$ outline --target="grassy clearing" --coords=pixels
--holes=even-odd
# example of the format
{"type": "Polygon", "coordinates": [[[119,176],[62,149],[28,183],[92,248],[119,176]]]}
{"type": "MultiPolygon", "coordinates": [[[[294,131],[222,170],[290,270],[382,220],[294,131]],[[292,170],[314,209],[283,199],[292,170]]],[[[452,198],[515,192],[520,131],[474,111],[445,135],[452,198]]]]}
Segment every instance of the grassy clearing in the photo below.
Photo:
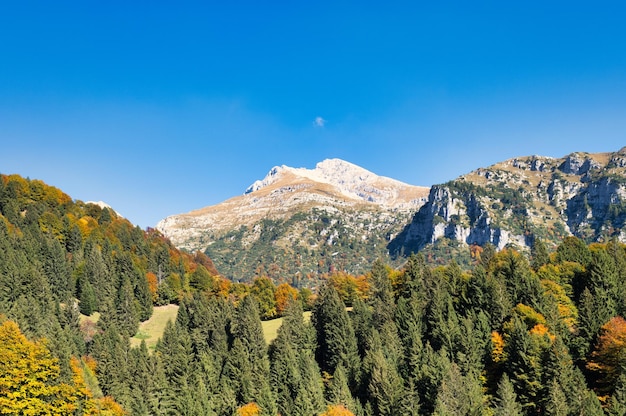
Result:
{"type": "MultiPolygon", "coordinates": [[[[152,316],[149,320],[142,322],[136,335],[130,339],[131,346],[135,347],[140,345],[141,341],[145,341],[149,351],[153,351],[157,342],[163,334],[166,325],[169,320],[175,321],[178,310],[178,305],[170,305],[154,307],[154,311],[152,316]]],[[[284,318],[279,318],[267,321],[261,321],[265,339],[268,344],[276,338],[278,329],[282,324],[284,318]]],[[[303,314],[305,322],[309,322],[311,318],[311,312],[309,311],[303,314]]],[[[97,320],[100,316],[94,317],[92,314],[92,317],[81,316],[81,319],[97,320]]]]}
{"type": "MultiPolygon", "coordinates": [[[[275,319],[266,321],[262,321],[262,325],[265,339],[268,345],[277,337],[277,333],[278,329],[282,324],[284,318],[279,318],[275,319]]],[[[303,315],[305,322],[309,322],[311,318],[311,312],[307,310],[303,315]]]]}
{"type": "Polygon", "coordinates": [[[86,322],[88,321],[94,324],[95,324],[99,321],[100,317],[100,313],[98,312],[94,312],[93,314],[88,316],[86,315],[80,314],[80,316],[79,321],[81,325],[86,322]]]}
{"type": "Polygon", "coordinates": [[[147,346],[149,351],[153,351],[157,342],[163,334],[166,325],[168,321],[175,322],[178,310],[178,305],[171,304],[169,305],[154,307],[153,314],[149,320],[142,322],[136,335],[130,339],[131,346],[139,346],[142,340],[145,340],[147,346]]]}

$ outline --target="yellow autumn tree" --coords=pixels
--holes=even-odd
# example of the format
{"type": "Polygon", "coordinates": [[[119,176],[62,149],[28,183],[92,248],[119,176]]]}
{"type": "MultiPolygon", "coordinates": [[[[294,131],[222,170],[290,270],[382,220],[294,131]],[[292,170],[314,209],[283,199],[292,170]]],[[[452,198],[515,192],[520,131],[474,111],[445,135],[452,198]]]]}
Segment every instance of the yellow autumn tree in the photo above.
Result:
{"type": "Polygon", "coordinates": [[[251,402],[245,405],[244,405],[237,409],[237,415],[240,416],[256,416],[260,415],[261,410],[257,403],[253,402],[251,402]]]}
{"type": "MultiPolygon", "coordinates": [[[[73,375],[73,384],[59,383],[60,368],[57,359],[53,357],[46,345],[45,340],[31,341],[25,337],[15,322],[7,320],[0,324],[0,414],[29,415],[75,415],[77,411],[84,415],[115,416],[127,415],[122,407],[110,397],[94,398],[84,379],[84,371],[80,360],[72,358],[70,365],[73,375]]],[[[87,359],[85,366],[90,364],[87,359]]]]}
{"type": "Polygon", "coordinates": [[[30,341],[24,336],[15,322],[7,320],[0,325],[0,414],[58,415],[74,414],[80,393],[74,387],[67,384],[58,382],[60,371],[57,359],[52,356],[46,345],[44,340],[34,342],[30,341]]]}

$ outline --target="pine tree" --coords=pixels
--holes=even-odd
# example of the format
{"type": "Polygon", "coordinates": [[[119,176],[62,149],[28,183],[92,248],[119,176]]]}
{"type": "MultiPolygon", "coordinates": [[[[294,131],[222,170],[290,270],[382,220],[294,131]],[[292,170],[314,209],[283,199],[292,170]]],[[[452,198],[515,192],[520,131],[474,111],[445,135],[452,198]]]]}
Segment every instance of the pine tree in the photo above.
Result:
{"type": "Polygon", "coordinates": [[[78,282],[78,291],[80,311],[83,314],[88,316],[97,310],[97,304],[96,295],[92,285],[87,279],[81,276],[78,282]]]}
{"type": "Polygon", "coordinates": [[[526,325],[516,316],[514,316],[511,331],[506,337],[505,352],[507,359],[505,363],[505,369],[510,376],[522,405],[526,408],[533,409],[537,408],[539,399],[540,392],[543,386],[542,383],[541,360],[540,362],[541,352],[537,345],[531,337],[527,330],[526,325]]]}
{"type": "Polygon", "coordinates": [[[326,393],[326,400],[333,405],[342,405],[357,415],[357,404],[350,390],[346,373],[343,366],[339,365],[336,369],[331,380],[329,381],[326,393]]]}
{"type": "Polygon", "coordinates": [[[403,381],[398,372],[393,362],[389,362],[385,356],[381,347],[377,346],[375,350],[370,351],[366,357],[368,361],[369,382],[368,387],[368,397],[376,414],[382,416],[399,414],[401,409],[402,399],[404,392],[403,381]]]}
{"type": "Polygon", "coordinates": [[[276,400],[279,413],[285,415],[309,415],[321,412],[324,406],[323,391],[319,367],[314,359],[314,335],[309,326],[304,324],[302,307],[299,303],[294,301],[288,306],[282,325],[279,329],[277,337],[270,346],[269,355],[271,364],[270,379],[273,390],[276,394],[276,400]]]}
{"type": "Polygon", "coordinates": [[[164,399],[167,411],[177,414],[189,414],[194,405],[192,375],[193,371],[194,353],[192,347],[191,340],[185,328],[172,324],[170,320],[166,326],[164,333],[158,344],[156,349],[163,362],[164,375],[167,382],[167,388],[164,399]]]}
{"type": "Polygon", "coordinates": [[[431,346],[427,341],[421,355],[421,360],[415,371],[416,388],[420,396],[421,409],[424,414],[431,414],[434,410],[440,384],[448,372],[451,364],[450,360],[444,348],[435,352],[431,346]]]}
{"type": "Polygon", "coordinates": [[[393,293],[387,270],[384,264],[380,260],[376,260],[372,266],[371,277],[372,281],[371,290],[371,294],[368,299],[369,303],[372,307],[373,313],[373,323],[375,328],[380,328],[384,323],[393,319],[395,305],[393,293]]]}
{"type": "Polygon", "coordinates": [[[598,398],[593,391],[589,390],[584,395],[582,401],[582,405],[579,412],[580,416],[604,416],[604,412],[602,408],[601,404],[598,398]]]}
{"type": "Polygon", "coordinates": [[[610,398],[608,402],[607,413],[610,416],[621,416],[626,415],[626,374],[622,373],[618,378],[615,390],[613,394],[610,398]]]}

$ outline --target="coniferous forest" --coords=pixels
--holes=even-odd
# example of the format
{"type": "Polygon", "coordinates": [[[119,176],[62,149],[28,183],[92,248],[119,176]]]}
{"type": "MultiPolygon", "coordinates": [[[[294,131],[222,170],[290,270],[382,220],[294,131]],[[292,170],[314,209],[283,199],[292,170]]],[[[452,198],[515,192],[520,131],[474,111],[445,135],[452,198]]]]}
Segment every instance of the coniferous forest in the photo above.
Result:
{"type": "Polygon", "coordinates": [[[421,255],[411,255],[401,269],[393,269],[380,260],[373,263],[368,274],[354,277],[337,271],[314,291],[297,290],[284,284],[277,287],[268,279],[258,279],[252,284],[233,283],[220,277],[208,256],[179,251],[156,230],[140,230],[111,210],[77,201],[43,182],[12,175],[0,179],[0,414],[127,415],[626,415],[626,246],[616,241],[588,244],[572,236],[549,248],[537,239],[530,254],[507,249],[496,252],[493,246],[471,247],[472,265],[466,269],[453,262],[436,267],[427,265],[421,255]],[[179,304],[176,320],[169,323],[153,352],[143,343],[131,349],[129,338],[137,332],[139,322],[150,318],[154,305],[179,304]],[[261,319],[284,317],[277,337],[268,345],[264,337],[261,319]],[[302,315],[306,309],[312,310],[310,323],[302,315]],[[98,313],[97,324],[83,318],[98,313]]]}

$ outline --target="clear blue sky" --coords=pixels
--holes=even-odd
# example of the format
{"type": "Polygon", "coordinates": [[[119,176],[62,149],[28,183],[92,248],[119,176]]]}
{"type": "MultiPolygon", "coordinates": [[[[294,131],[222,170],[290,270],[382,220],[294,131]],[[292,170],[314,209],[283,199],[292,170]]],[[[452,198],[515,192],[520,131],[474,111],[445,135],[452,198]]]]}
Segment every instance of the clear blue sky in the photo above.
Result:
{"type": "Polygon", "coordinates": [[[339,157],[380,174],[418,185],[442,183],[476,168],[517,156],[536,154],[559,157],[574,151],[615,151],[626,144],[626,7],[622,2],[456,2],[238,2],[84,1],[0,2],[0,171],[41,179],[80,200],[104,200],[140,227],[152,226],[166,216],[214,204],[238,194],[276,164],[311,168],[324,158],[339,157]]]}

